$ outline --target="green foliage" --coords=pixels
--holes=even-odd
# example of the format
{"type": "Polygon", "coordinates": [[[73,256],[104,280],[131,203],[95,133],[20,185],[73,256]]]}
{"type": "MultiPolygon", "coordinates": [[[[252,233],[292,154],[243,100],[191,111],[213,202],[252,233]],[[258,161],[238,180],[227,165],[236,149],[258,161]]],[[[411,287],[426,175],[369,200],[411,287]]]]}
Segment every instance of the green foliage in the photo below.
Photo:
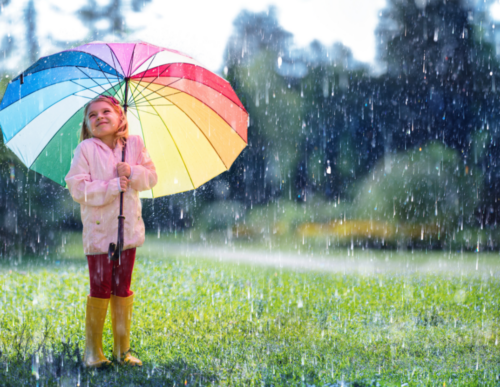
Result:
{"type": "Polygon", "coordinates": [[[228,74],[228,79],[235,87],[250,116],[249,139],[250,147],[245,150],[242,156],[244,165],[248,172],[245,176],[245,183],[253,193],[257,190],[259,185],[264,188],[262,193],[279,191],[282,184],[289,185],[299,162],[301,158],[300,134],[303,116],[302,103],[298,90],[289,86],[285,79],[277,74],[273,70],[279,54],[271,50],[257,52],[248,65],[236,64],[230,68],[228,74]]]}
{"type": "Polygon", "coordinates": [[[413,224],[426,224],[433,223],[450,228],[473,224],[474,220],[473,215],[482,193],[482,179],[478,170],[462,161],[456,151],[439,143],[432,143],[424,147],[394,154],[387,154],[385,158],[379,162],[366,178],[353,189],[356,195],[355,206],[358,218],[413,224]]]}
{"type": "MultiPolygon", "coordinates": [[[[421,2],[391,0],[380,15],[377,41],[379,58],[387,65],[387,71],[379,76],[371,75],[366,67],[354,61],[349,49],[340,45],[325,47],[316,41],[303,49],[291,49],[291,36],[279,26],[275,12],[257,13],[242,12],[235,22],[235,30],[227,46],[227,76],[250,114],[249,143],[230,179],[232,198],[250,203],[262,203],[275,198],[305,200],[310,193],[320,194],[329,200],[363,198],[365,193],[354,190],[360,179],[368,180],[374,169],[381,169],[381,159],[392,160],[394,152],[431,148],[436,140],[457,151],[452,161],[458,164],[466,162],[473,175],[472,183],[477,188],[475,198],[471,187],[461,187],[463,180],[454,175],[446,188],[422,181],[421,208],[416,212],[401,209],[391,220],[430,221],[428,215],[435,212],[429,207],[433,194],[437,197],[437,210],[442,216],[454,212],[448,223],[456,221],[474,226],[485,223],[486,210],[496,214],[497,202],[496,185],[492,182],[497,173],[498,134],[496,122],[499,100],[496,90],[498,62],[494,52],[494,31],[491,27],[485,5],[476,5],[458,0],[421,2]],[[465,191],[457,210],[453,195],[450,186],[465,191]],[[474,207],[481,214],[476,221],[473,215],[474,207]],[[431,192],[435,188],[441,192],[431,192]]],[[[364,208],[384,198],[371,199],[357,212],[367,214],[375,209],[364,208]]],[[[395,208],[383,215],[373,214],[377,218],[388,218],[395,208]]],[[[398,202],[403,193],[398,187],[398,202]]],[[[395,206],[388,202],[386,207],[395,206]]]]}
{"type": "Polygon", "coordinates": [[[245,214],[245,210],[244,205],[236,201],[217,201],[205,205],[197,218],[197,227],[201,230],[213,231],[214,230],[224,230],[234,225],[238,220],[241,217],[245,214]]]}
{"type": "Polygon", "coordinates": [[[8,85],[10,78],[5,77],[5,75],[4,74],[0,74],[0,102],[6,89],[8,85]]]}
{"type": "MultiPolygon", "coordinates": [[[[352,264],[371,262],[382,270],[379,274],[364,275],[321,272],[298,272],[281,268],[251,266],[208,261],[195,257],[165,256],[170,246],[163,241],[140,248],[132,288],[136,293],[131,342],[145,366],[139,370],[120,366],[96,372],[83,369],[79,360],[83,351],[85,298],[88,291],[88,275],[85,262],[80,259],[45,262],[33,261],[16,266],[1,265],[0,270],[0,311],[0,375],[3,385],[35,384],[37,373],[40,385],[76,384],[85,385],[211,385],[321,385],[339,383],[343,380],[354,385],[408,386],[463,385],[495,386],[500,372],[498,357],[500,282],[483,269],[478,276],[466,269],[474,265],[478,256],[465,254],[441,255],[396,254],[353,251],[352,264]],[[426,264],[437,260],[452,267],[459,266],[466,271],[446,274],[425,274],[426,264]],[[401,275],[383,268],[406,266],[409,261],[416,270],[401,275]]],[[[107,319],[103,341],[106,355],[110,357],[112,346],[111,325],[107,319]]],[[[499,269],[498,259],[481,254],[481,265],[496,273],[499,269]]]]}
{"type": "MultiPolygon", "coordinates": [[[[59,231],[63,228],[74,228],[76,221],[79,221],[79,208],[76,209],[68,191],[37,173],[27,169],[13,152],[5,146],[3,136],[0,131],[0,246],[0,259],[28,254],[47,255],[60,240],[59,231]]],[[[0,101],[8,84],[10,77],[1,76],[0,81],[0,101]]]]}

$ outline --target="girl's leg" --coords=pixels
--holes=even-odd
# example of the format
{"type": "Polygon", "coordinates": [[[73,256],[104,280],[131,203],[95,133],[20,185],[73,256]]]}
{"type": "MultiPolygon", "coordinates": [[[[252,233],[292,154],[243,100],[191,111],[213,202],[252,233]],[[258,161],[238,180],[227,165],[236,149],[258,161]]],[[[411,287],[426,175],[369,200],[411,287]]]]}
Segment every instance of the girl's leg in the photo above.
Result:
{"type": "Polygon", "coordinates": [[[135,260],[136,248],[131,248],[133,249],[128,249],[122,252],[120,261],[114,261],[113,269],[111,294],[120,297],[130,297],[133,293],[130,288],[135,260]]]}
{"type": "Polygon", "coordinates": [[[135,258],[136,248],[122,251],[121,261],[119,265],[115,262],[113,280],[113,286],[111,298],[111,308],[112,322],[114,341],[113,355],[119,362],[123,362],[132,366],[142,366],[142,362],[137,358],[131,355],[130,350],[130,331],[134,293],[130,290],[130,286],[135,258]]]}
{"type": "Polygon", "coordinates": [[[91,255],[87,256],[90,280],[90,294],[87,299],[86,318],[86,345],[85,349],[84,362],[87,367],[98,367],[112,363],[104,356],[102,348],[102,334],[107,312],[111,290],[112,265],[109,261],[106,254],[100,255],[91,255]]]}
{"type": "Polygon", "coordinates": [[[109,260],[107,254],[101,254],[97,255],[88,255],[87,257],[90,279],[90,297],[105,299],[109,299],[112,288],[113,266],[113,262],[109,260]]]}

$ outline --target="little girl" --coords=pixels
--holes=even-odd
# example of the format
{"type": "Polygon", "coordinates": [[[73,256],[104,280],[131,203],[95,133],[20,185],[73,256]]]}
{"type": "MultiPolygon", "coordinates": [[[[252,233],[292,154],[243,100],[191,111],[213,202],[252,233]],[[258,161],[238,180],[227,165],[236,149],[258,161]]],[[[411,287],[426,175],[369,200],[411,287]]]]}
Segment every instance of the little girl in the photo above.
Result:
{"type": "Polygon", "coordinates": [[[84,362],[87,367],[98,367],[112,363],[104,356],[102,346],[102,333],[109,302],[111,306],[112,327],[114,339],[113,358],[122,363],[141,366],[142,362],[131,354],[129,337],[134,293],[130,289],[136,250],[145,241],[145,227],[141,215],[141,204],[138,191],[149,190],[155,186],[157,179],[155,168],[140,136],[128,136],[128,121],[122,108],[115,98],[107,96],[99,96],[88,103],[85,107],[80,142],[76,149],[70,170],[65,179],[73,199],[80,204],[83,227],[83,244],[88,263],[90,278],[90,294],[87,298],[86,317],[86,344],[84,362]],[[117,242],[120,192],[124,192],[123,213],[125,217],[124,232],[124,245],[120,261],[109,261],[107,252],[110,242],[117,242]],[[125,162],[121,162],[122,158],[122,149],[126,145],[125,162]]]}

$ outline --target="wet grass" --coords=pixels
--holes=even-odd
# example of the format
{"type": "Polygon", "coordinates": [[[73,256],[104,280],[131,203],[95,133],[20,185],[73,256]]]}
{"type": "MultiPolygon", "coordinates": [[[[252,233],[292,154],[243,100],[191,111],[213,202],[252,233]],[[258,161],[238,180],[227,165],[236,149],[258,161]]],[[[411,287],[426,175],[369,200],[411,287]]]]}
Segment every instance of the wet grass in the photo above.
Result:
{"type": "MultiPolygon", "coordinates": [[[[86,262],[79,257],[80,247],[70,242],[59,256],[0,262],[0,386],[35,385],[66,385],[237,386],[257,385],[276,386],[312,385],[380,386],[498,386],[500,374],[499,356],[500,352],[500,264],[496,255],[482,255],[490,268],[479,274],[472,270],[457,274],[386,271],[370,275],[297,271],[281,268],[222,262],[168,252],[168,245],[159,240],[139,249],[132,289],[136,292],[131,345],[145,365],[137,370],[116,365],[106,370],[87,371],[81,364],[84,342],[84,311],[88,284],[86,262]]],[[[104,346],[106,355],[110,356],[112,348],[110,320],[105,325],[104,346]]],[[[391,256],[395,263],[410,260],[408,253],[391,256]]],[[[478,255],[466,254],[460,256],[464,262],[476,262],[478,255]]],[[[433,258],[426,255],[425,262],[433,258]]]]}

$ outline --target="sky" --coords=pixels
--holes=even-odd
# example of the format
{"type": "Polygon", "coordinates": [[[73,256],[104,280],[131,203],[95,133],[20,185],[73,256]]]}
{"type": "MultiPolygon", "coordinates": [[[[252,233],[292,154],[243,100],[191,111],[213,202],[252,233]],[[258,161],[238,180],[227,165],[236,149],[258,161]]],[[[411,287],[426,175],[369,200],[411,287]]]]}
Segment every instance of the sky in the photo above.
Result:
{"type": "Polygon", "coordinates": [[[491,7],[490,10],[493,20],[500,20],[500,1],[496,1],[491,7]]]}
{"type": "MultiPolygon", "coordinates": [[[[294,43],[297,48],[306,46],[312,41],[316,39],[328,46],[336,42],[341,42],[352,50],[355,59],[372,64],[375,60],[375,38],[374,34],[380,10],[384,8],[386,0],[226,0],[207,1],[203,0],[177,1],[154,0],[145,6],[140,14],[129,11],[126,18],[126,27],[138,30],[130,36],[130,40],[142,40],[161,46],[176,49],[194,57],[212,71],[220,71],[225,47],[233,29],[233,21],[240,12],[245,9],[252,12],[266,11],[272,4],[277,8],[279,24],[294,35],[294,43]]],[[[86,37],[88,30],[74,14],[84,4],[85,0],[36,0],[35,5],[39,15],[37,28],[40,39],[40,56],[49,55],[61,50],[52,42],[80,40],[86,37]]],[[[9,33],[20,37],[24,36],[22,17],[24,8],[28,0],[16,0],[0,12],[0,36],[9,33]]],[[[22,71],[18,63],[11,63],[12,71],[22,71]]],[[[111,0],[95,0],[100,4],[106,4],[111,0]]]]}
{"type": "MultiPolygon", "coordinates": [[[[162,12],[167,22],[165,27],[162,23],[153,23],[140,34],[147,40],[168,46],[179,47],[213,70],[221,66],[224,48],[233,29],[233,22],[237,15],[244,9],[254,12],[266,11],[270,5],[276,5],[279,21],[283,28],[294,34],[294,41],[297,47],[304,47],[316,38],[326,45],[339,41],[351,48],[356,59],[365,62],[372,62],[375,57],[375,40],[374,33],[377,23],[378,12],[385,6],[385,0],[277,0],[254,0],[250,1],[233,0],[229,1],[212,2],[206,1],[176,2],[162,12]],[[187,15],[183,17],[169,17],[168,14],[177,15],[187,15]],[[190,14],[190,9],[198,10],[190,14]]],[[[166,1],[156,0],[147,10],[152,13],[165,7],[166,1]]]]}

